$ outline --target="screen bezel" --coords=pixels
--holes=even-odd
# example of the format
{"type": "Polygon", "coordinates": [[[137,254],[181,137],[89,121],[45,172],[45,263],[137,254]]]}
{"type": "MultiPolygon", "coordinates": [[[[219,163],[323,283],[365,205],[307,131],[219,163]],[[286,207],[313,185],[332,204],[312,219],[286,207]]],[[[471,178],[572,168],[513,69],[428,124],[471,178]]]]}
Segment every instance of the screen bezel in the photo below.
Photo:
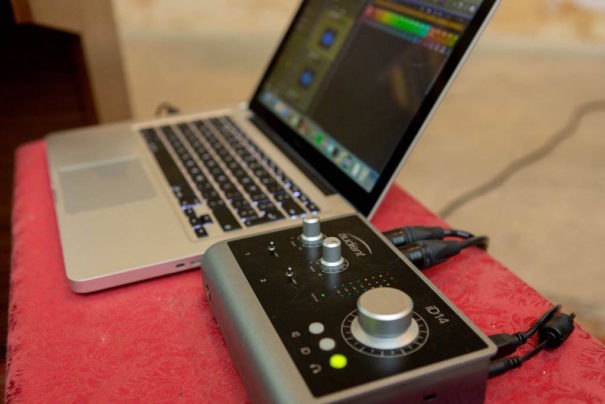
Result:
{"type": "Polygon", "coordinates": [[[396,146],[372,190],[369,193],[335,165],[318,150],[308,143],[296,132],[261,103],[260,98],[261,93],[287,42],[309,1],[303,0],[296,14],[254,93],[249,104],[249,109],[272,128],[275,133],[292,147],[302,156],[344,197],[361,213],[368,216],[390,182],[405,155],[421,132],[420,131],[439,99],[486,19],[499,0],[484,0],[467,28],[460,38],[456,46],[410,123],[407,129],[396,146]]]}

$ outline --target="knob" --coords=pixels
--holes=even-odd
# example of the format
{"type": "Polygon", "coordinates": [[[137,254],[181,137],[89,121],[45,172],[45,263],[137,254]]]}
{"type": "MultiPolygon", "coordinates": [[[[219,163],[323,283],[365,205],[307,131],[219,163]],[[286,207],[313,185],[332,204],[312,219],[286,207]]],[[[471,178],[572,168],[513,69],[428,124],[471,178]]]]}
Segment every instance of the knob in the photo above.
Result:
{"type": "Polygon", "coordinates": [[[413,317],[413,300],[405,293],[397,289],[385,287],[372,289],[362,294],[357,301],[358,317],[352,322],[351,329],[354,337],[364,344],[378,349],[393,349],[402,347],[412,342],[418,334],[418,326],[413,317]]]}
{"type": "Polygon", "coordinates": [[[325,272],[336,272],[343,268],[344,263],[344,259],[341,254],[341,242],[338,238],[334,237],[327,237],[322,244],[322,257],[320,261],[322,268],[325,272]]]}
{"type": "Polygon", "coordinates": [[[304,246],[320,246],[324,237],[320,230],[320,221],[319,217],[315,216],[310,216],[303,218],[303,231],[301,237],[302,242],[304,246]]]}
{"type": "Polygon", "coordinates": [[[271,240],[267,249],[271,254],[275,254],[276,248],[275,243],[272,241],[271,240]]]}

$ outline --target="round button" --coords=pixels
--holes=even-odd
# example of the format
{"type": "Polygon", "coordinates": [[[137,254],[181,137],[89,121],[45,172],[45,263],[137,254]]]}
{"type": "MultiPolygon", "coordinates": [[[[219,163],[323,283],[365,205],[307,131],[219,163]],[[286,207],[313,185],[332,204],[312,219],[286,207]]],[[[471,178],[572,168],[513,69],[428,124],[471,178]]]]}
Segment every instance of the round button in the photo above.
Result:
{"type": "Polygon", "coordinates": [[[320,260],[321,265],[324,272],[339,272],[343,267],[344,263],[344,259],[341,254],[341,242],[338,238],[334,237],[327,237],[322,244],[322,257],[320,260]]]}
{"type": "Polygon", "coordinates": [[[322,241],[324,237],[320,229],[320,222],[319,217],[315,216],[308,216],[303,219],[303,232],[301,238],[303,245],[308,246],[316,246],[321,245],[322,241]]]}
{"type": "Polygon", "coordinates": [[[334,340],[331,338],[322,338],[319,342],[319,346],[321,350],[326,351],[330,351],[334,349],[336,344],[334,340]]]}
{"type": "Polygon", "coordinates": [[[347,366],[348,361],[346,356],[342,354],[334,354],[330,357],[329,362],[331,367],[335,369],[342,369],[347,366]]]}
{"type": "Polygon", "coordinates": [[[359,312],[359,323],[362,329],[370,335],[382,338],[390,338],[399,336],[407,330],[412,320],[413,302],[411,298],[405,293],[396,288],[374,288],[362,294],[359,298],[357,304],[359,312]]]}
{"type": "Polygon", "coordinates": [[[324,332],[325,328],[323,324],[319,322],[314,322],[309,325],[309,332],[316,335],[320,334],[324,332]]]}
{"type": "Polygon", "coordinates": [[[327,263],[335,263],[341,260],[341,243],[339,239],[335,237],[329,237],[324,240],[323,245],[323,260],[327,263]]]}
{"type": "Polygon", "coordinates": [[[363,344],[373,348],[384,349],[397,349],[412,343],[419,334],[419,326],[413,318],[413,301],[405,292],[393,288],[386,287],[382,288],[375,288],[365,292],[360,296],[357,302],[358,316],[351,322],[351,332],[355,339],[363,344]]]}

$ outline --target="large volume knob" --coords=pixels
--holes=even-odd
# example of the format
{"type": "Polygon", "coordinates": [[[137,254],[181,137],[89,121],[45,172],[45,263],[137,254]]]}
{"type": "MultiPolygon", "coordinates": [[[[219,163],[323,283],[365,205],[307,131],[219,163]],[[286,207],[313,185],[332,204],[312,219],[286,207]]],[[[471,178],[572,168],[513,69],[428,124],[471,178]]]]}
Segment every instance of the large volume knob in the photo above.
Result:
{"type": "Polygon", "coordinates": [[[323,240],[324,236],[321,232],[320,227],[320,221],[319,217],[315,216],[309,216],[304,218],[303,219],[303,231],[301,235],[301,239],[304,246],[317,246],[321,245],[323,240]]]}
{"type": "Polygon", "coordinates": [[[359,298],[357,302],[358,316],[351,325],[351,331],[354,337],[364,344],[379,349],[393,349],[402,347],[412,342],[418,334],[418,326],[413,318],[413,300],[405,293],[397,289],[385,287],[387,288],[375,288],[365,292],[359,298]]]}
{"type": "Polygon", "coordinates": [[[322,268],[323,272],[338,272],[343,268],[344,264],[344,259],[341,253],[341,242],[338,238],[334,237],[327,237],[322,244],[322,257],[320,261],[322,268]]]}

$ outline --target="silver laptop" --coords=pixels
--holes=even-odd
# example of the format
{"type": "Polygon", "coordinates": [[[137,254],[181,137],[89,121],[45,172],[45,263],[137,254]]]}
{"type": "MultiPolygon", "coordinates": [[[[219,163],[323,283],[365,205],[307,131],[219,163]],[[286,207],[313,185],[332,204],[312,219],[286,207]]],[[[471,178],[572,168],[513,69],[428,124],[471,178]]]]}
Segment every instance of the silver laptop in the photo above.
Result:
{"type": "Polygon", "coordinates": [[[283,227],[309,214],[327,218],[356,210],[370,218],[398,172],[460,66],[496,7],[498,0],[311,0],[302,4],[249,103],[229,109],[141,122],[130,122],[77,129],[47,136],[48,161],[67,277],[74,292],[86,293],[198,267],[204,251],[219,240],[283,227]]]}

